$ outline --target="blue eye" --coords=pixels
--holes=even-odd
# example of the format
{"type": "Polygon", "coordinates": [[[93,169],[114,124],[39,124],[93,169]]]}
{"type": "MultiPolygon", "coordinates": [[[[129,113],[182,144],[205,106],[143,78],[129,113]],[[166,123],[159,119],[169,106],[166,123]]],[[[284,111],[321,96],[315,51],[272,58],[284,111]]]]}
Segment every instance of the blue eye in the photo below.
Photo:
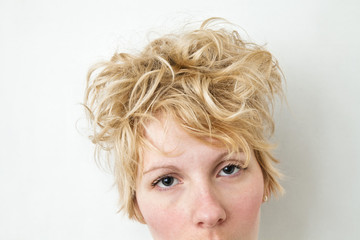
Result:
{"type": "Polygon", "coordinates": [[[228,176],[233,175],[240,171],[242,169],[238,166],[233,164],[229,164],[231,165],[228,165],[221,169],[221,170],[219,174],[219,176],[228,176]]]}
{"type": "Polygon", "coordinates": [[[152,186],[157,186],[161,188],[169,188],[178,184],[179,182],[179,180],[171,176],[164,176],[159,178],[152,183],[152,186]]]}

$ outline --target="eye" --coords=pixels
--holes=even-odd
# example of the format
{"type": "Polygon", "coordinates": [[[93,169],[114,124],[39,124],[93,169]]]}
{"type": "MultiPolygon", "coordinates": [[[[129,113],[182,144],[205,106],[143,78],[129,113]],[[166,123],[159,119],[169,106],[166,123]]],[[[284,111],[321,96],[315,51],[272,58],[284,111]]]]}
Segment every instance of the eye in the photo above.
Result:
{"type": "Polygon", "coordinates": [[[221,170],[218,175],[221,176],[228,176],[233,175],[237,173],[241,170],[241,167],[237,165],[233,164],[230,164],[228,165],[221,169],[221,170]]]}
{"type": "Polygon", "coordinates": [[[155,180],[152,184],[152,186],[157,186],[164,189],[169,188],[178,184],[179,184],[179,180],[174,177],[170,176],[164,176],[155,180]]]}

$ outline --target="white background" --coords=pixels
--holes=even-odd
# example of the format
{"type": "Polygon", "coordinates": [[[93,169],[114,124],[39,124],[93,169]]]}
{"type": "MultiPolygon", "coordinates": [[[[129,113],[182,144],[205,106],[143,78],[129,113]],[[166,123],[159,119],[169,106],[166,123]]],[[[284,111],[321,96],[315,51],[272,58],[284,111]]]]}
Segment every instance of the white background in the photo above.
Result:
{"type": "Polygon", "coordinates": [[[289,107],[283,106],[276,116],[278,128],[274,140],[280,144],[276,154],[282,161],[279,166],[286,175],[283,184],[287,192],[279,201],[274,199],[263,205],[260,238],[265,240],[336,239],[360,239],[360,73],[360,3],[355,0],[298,1],[280,0],[164,1],[98,1],[0,0],[0,212],[0,240],[91,239],[151,239],[146,226],[132,222],[117,213],[117,192],[111,187],[112,181],[111,175],[99,170],[93,160],[93,147],[84,134],[83,110],[81,106],[87,71],[90,65],[100,60],[109,58],[116,49],[133,48],[144,45],[147,32],[152,31],[163,33],[179,28],[188,21],[203,20],[208,17],[221,16],[245,29],[252,40],[260,44],[267,44],[268,49],[277,57],[287,78],[287,95],[289,107]]]}

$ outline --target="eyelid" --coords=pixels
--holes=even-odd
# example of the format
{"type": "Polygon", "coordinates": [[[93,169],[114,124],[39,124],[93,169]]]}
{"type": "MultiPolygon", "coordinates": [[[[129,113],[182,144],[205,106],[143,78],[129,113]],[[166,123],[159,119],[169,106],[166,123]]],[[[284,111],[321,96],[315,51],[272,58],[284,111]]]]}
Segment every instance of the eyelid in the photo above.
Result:
{"type": "Polygon", "coordinates": [[[152,182],[151,184],[153,187],[157,185],[163,178],[168,177],[174,177],[170,174],[166,174],[162,175],[158,177],[153,181],[152,182]]]}
{"type": "Polygon", "coordinates": [[[217,177],[227,177],[225,176],[219,175],[222,170],[226,167],[230,166],[234,166],[240,169],[239,170],[236,174],[231,175],[226,176],[229,177],[235,176],[239,174],[243,171],[247,169],[247,165],[245,168],[244,165],[245,165],[243,161],[241,160],[233,159],[229,159],[231,160],[226,160],[221,162],[219,165],[219,167],[216,174],[217,177]]]}
{"type": "Polygon", "coordinates": [[[230,159],[226,159],[219,163],[221,164],[217,165],[219,166],[220,170],[225,167],[229,165],[235,165],[241,168],[242,169],[246,169],[248,166],[248,164],[245,164],[245,160],[243,159],[236,159],[232,158],[230,159]]]}
{"type": "Polygon", "coordinates": [[[181,184],[181,180],[172,173],[168,174],[164,174],[158,177],[153,181],[152,181],[151,185],[153,188],[157,188],[156,187],[160,190],[168,190],[174,187],[179,184],[181,184]],[[161,187],[157,186],[163,178],[167,178],[165,177],[171,177],[177,180],[178,182],[178,183],[172,186],[166,187],[161,187]]]}

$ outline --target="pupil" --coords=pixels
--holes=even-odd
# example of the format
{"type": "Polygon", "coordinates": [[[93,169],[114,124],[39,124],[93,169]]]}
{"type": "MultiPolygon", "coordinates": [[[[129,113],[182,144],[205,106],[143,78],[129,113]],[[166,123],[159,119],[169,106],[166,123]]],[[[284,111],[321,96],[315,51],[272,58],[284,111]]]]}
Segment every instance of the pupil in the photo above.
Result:
{"type": "Polygon", "coordinates": [[[167,186],[171,186],[174,180],[173,181],[173,177],[166,177],[162,179],[162,181],[163,185],[167,186]]]}
{"type": "Polygon", "coordinates": [[[234,169],[234,166],[226,166],[223,170],[226,174],[230,174],[233,173],[234,169]]]}

